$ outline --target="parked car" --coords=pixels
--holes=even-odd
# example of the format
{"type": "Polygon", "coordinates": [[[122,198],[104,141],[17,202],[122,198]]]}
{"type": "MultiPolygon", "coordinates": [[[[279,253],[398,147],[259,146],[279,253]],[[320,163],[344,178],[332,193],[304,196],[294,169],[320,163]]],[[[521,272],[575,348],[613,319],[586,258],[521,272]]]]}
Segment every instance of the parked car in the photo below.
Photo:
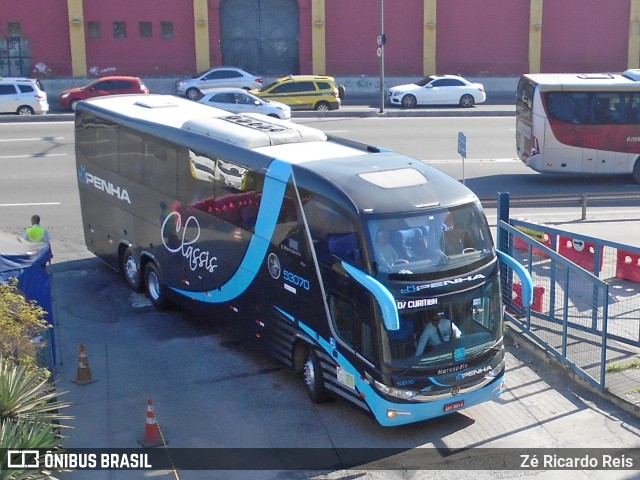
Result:
{"type": "Polygon", "coordinates": [[[198,102],[234,113],[258,113],[286,120],[291,119],[291,108],[283,103],[261,99],[241,88],[217,88],[203,91],[203,97],[198,100],[198,102]]]}
{"type": "Polygon", "coordinates": [[[0,77],[0,113],[14,113],[17,115],[25,115],[44,114],[49,110],[49,106],[46,93],[40,82],[36,79],[9,77],[0,77]]]}
{"type": "Polygon", "coordinates": [[[191,78],[178,80],[175,85],[175,90],[177,94],[185,96],[193,100],[199,99],[202,95],[202,90],[209,88],[222,87],[234,87],[249,90],[262,87],[262,77],[255,76],[239,68],[231,67],[218,67],[197,74],[191,78]]]}
{"type": "Polygon", "coordinates": [[[407,108],[412,108],[418,105],[458,105],[462,107],[471,107],[487,100],[483,85],[479,83],[473,83],[459,76],[449,75],[436,76],[432,75],[412,84],[407,84],[388,88],[388,100],[393,105],[397,105],[407,108]]]}
{"type": "Polygon", "coordinates": [[[120,94],[148,94],[149,90],[140,78],[128,76],[106,76],[95,80],[84,86],[65,90],[60,94],[59,103],[62,108],[74,110],[78,101],[102,96],[120,94]]]}
{"type": "Polygon", "coordinates": [[[275,100],[288,105],[294,110],[311,109],[319,111],[338,110],[345,95],[345,87],[337,86],[333,77],[327,76],[301,75],[292,75],[280,78],[260,90],[254,90],[250,92],[263,99],[275,100]]]}

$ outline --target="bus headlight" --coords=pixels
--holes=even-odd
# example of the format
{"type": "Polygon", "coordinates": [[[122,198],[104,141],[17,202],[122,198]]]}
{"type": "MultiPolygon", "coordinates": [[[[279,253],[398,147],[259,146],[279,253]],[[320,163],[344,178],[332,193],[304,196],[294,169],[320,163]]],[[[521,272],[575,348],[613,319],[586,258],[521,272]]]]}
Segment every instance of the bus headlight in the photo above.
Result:
{"type": "Polygon", "coordinates": [[[383,393],[387,395],[406,400],[410,399],[416,396],[419,392],[412,390],[406,390],[393,387],[389,387],[374,379],[373,383],[376,389],[383,393]]]}

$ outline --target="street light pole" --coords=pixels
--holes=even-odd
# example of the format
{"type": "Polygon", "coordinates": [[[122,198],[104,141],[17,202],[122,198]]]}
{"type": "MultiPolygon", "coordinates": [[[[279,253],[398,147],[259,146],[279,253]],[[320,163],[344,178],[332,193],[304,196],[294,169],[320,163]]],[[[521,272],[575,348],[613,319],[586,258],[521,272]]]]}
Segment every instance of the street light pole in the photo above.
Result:
{"type": "Polygon", "coordinates": [[[385,100],[384,95],[385,91],[384,86],[384,46],[386,42],[384,31],[384,0],[380,0],[380,43],[379,49],[380,55],[379,54],[380,62],[380,106],[379,113],[384,113],[384,102],[385,100]]]}

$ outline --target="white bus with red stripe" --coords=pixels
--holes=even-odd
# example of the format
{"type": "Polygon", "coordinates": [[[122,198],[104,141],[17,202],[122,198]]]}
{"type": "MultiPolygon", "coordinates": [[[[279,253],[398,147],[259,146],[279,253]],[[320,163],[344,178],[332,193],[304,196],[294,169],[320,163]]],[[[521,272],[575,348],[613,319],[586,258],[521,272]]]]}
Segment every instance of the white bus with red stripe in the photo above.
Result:
{"type": "Polygon", "coordinates": [[[516,140],[518,156],[529,168],[542,173],[557,173],[611,175],[631,174],[640,184],[640,70],[628,70],[620,74],[527,74],[522,76],[518,84],[516,106],[516,140]]]}

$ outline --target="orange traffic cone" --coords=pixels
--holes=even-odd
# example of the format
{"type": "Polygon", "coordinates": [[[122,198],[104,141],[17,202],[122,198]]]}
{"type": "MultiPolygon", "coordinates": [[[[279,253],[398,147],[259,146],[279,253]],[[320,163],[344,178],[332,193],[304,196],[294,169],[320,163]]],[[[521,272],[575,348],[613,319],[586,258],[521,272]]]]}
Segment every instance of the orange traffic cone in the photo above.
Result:
{"type": "Polygon", "coordinates": [[[150,448],[169,443],[162,436],[157,423],[151,398],[149,398],[147,404],[146,422],[144,438],[137,441],[143,448],[150,448]]]}
{"type": "Polygon", "coordinates": [[[89,367],[84,344],[80,344],[79,348],[78,363],[78,367],[76,377],[71,382],[81,385],[85,385],[97,381],[92,378],[91,371],[89,367]]]}

